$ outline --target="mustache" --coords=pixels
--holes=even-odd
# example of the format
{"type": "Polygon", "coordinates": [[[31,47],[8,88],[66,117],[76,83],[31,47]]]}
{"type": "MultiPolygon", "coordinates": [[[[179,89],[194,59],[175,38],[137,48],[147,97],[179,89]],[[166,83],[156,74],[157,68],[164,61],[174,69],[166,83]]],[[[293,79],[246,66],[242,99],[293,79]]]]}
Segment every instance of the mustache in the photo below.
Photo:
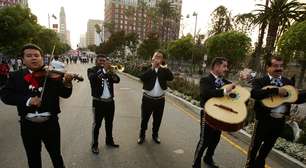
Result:
{"type": "Polygon", "coordinates": [[[276,70],[273,72],[284,72],[281,70],[276,70]]]}

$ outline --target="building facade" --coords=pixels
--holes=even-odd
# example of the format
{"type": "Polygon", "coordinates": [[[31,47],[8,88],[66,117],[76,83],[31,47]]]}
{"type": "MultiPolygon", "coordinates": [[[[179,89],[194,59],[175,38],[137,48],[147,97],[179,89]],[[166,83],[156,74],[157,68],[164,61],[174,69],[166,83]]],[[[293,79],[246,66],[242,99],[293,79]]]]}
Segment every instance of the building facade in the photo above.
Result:
{"type": "Polygon", "coordinates": [[[87,47],[86,42],[86,34],[81,34],[80,36],[80,40],[78,46],[80,48],[86,48],[87,47]]]}
{"type": "Polygon", "coordinates": [[[66,34],[66,17],[64,7],[62,7],[60,8],[59,21],[59,35],[61,42],[66,43],[67,43],[66,34]]]}
{"type": "Polygon", "coordinates": [[[100,45],[100,44],[103,40],[103,22],[104,21],[100,20],[89,19],[87,23],[86,41],[86,46],[93,45],[98,45],[96,46],[100,45]],[[99,35],[97,32],[96,25],[97,25],[101,28],[101,32],[99,35]]]}
{"type": "Polygon", "coordinates": [[[66,16],[64,8],[65,7],[61,7],[59,17],[59,35],[61,42],[65,43],[69,45],[71,45],[70,42],[70,32],[71,31],[67,30],[66,17],[66,16]]]}
{"type": "Polygon", "coordinates": [[[111,33],[121,31],[128,33],[134,32],[138,34],[140,40],[145,39],[149,33],[157,33],[162,41],[168,41],[176,39],[179,37],[180,19],[181,14],[182,0],[169,0],[171,7],[175,12],[177,16],[169,18],[163,18],[155,12],[157,8],[158,4],[161,0],[105,0],[105,20],[104,39],[108,39],[111,33]]]}
{"type": "Polygon", "coordinates": [[[13,5],[19,4],[23,6],[28,7],[28,0],[0,0],[0,7],[8,6],[13,5]]]}

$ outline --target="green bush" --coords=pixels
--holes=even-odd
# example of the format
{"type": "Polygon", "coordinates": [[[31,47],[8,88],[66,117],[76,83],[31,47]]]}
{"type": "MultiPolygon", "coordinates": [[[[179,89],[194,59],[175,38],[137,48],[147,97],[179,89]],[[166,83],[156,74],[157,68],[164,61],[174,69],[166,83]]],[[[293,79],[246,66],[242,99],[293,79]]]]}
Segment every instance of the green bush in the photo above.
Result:
{"type": "Polygon", "coordinates": [[[190,96],[194,99],[199,101],[200,99],[200,92],[199,85],[189,81],[187,79],[180,77],[175,77],[173,81],[169,82],[169,87],[173,90],[177,90],[177,91],[182,93],[188,96],[190,96]]]}

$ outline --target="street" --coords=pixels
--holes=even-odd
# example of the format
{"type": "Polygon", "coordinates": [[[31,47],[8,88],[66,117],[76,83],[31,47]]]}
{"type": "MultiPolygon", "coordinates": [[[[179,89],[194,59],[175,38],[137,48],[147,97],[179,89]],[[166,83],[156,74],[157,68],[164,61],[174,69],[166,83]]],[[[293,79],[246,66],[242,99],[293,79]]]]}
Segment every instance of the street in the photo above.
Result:
{"type": "MultiPolygon", "coordinates": [[[[115,114],[113,134],[115,142],[121,144],[118,149],[110,148],[105,146],[105,141],[104,120],[100,132],[99,145],[100,151],[100,155],[93,155],[90,150],[92,121],[92,113],[90,88],[86,73],[87,68],[93,64],[72,64],[67,66],[70,72],[76,72],[80,74],[85,78],[84,82],[74,83],[73,93],[70,98],[61,100],[61,107],[62,111],[59,117],[61,129],[61,143],[62,153],[66,167],[71,168],[94,168],[98,167],[109,168],[190,168],[192,164],[194,152],[199,138],[200,130],[199,117],[183,108],[179,105],[166,98],[166,102],[163,119],[160,131],[161,144],[154,143],[151,137],[151,133],[152,123],[150,122],[147,132],[146,140],[144,144],[138,146],[137,141],[140,124],[140,109],[142,94],[142,84],[120,73],[121,81],[115,88],[115,114]]],[[[1,129],[0,140],[0,168],[18,168],[27,167],[27,163],[25,151],[21,139],[17,113],[15,107],[4,105],[1,101],[0,106],[0,125],[1,129]]],[[[214,160],[223,168],[240,168],[244,167],[248,145],[240,143],[239,140],[231,138],[228,134],[224,133],[216,150],[215,156],[214,160]]],[[[49,155],[43,146],[42,151],[43,167],[52,167],[49,155]]],[[[274,168],[282,168],[282,166],[269,159],[267,164],[274,168]]]]}

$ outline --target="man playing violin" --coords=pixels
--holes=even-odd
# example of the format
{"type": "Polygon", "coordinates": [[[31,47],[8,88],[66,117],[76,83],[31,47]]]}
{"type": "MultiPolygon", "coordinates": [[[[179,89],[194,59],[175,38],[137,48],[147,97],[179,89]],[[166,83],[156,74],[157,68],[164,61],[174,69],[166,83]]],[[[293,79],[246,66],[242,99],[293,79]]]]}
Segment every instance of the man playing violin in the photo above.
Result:
{"type": "MultiPolygon", "coordinates": [[[[228,94],[235,88],[235,84],[231,84],[231,82],[223,78],[228,70],[228,60],[223,57],[216,57],[211,64],[211,70],[209,75],[201,78],[200,83],[200,103],[203,108],[205,104],[210,98],[217,97],[222,97],[227,94],[228,94]],[[226,84],[230,84],[227,87],[223,89],[220,88],[226,84]]],[[[204,162],[208,165],[213,168],[218,168],[213,159],[214,152],[220,140],[221,131],[214,127],[214,125],[210,125],[204,120],[205,114],[204,108],[201,112],[201,127],[200,138],[195,152],[193,164],[193,168],[201,168],[201,159],[205,149],[208,148],[204,157],[204,162]]]]}
{"type": "MultiPolygon", "coordinates": [[[[284,127],[285,123],[285,116],[288,116],[290,113],[290,103],[285,103],[278,106],[279,107],[271,108],[266,107],[262,104],[261,100],[275,95],[279,95],[280,97],[284,97],[288,96],[286,89],[280,87],[287,85],[293,85],[292,81],[282,75],[283,71],[283,65],[284,63],[281,57],[274,56],[269,60],[267,62],[267,74],[260,78],[254,80],[251,93],[251,97],[255,99],[255,103],[254,107],[256,118],[253,135],[252,138],[248,153],[248,157],[246,165],[246,168],[265,168],[265,160],[269,153],[273,147],[277,139],[280,135],[284,127]],[[263,87],[271,85],[276,87],[267,89],[263,87]]],[[[305,102],[306,97],[304,93],[303,94],[299,94],[298,99],[295,103],[299,104],[305,102]]]]}
{"type": "Polygon", "coordinates": [[[93,133],[92,140],[91,149],[94,154],[98,154],[99,152],[98,144],[99,130],[101,126],[103,118],[105,119],[106,143],[107,146],[114,147],[116,148],[120,146],[114,143],[112,132],[115,108],[114,99],[113,101],[114,95],[113,83],[119,83],[120,79],[118,75],[114,73],[109,61],[107,57],[103,54],[99,54],[96,58],[96,66],[92,67],[87,70],[89,80],[90,80],[92,99],[93,97],[93,112],[94,116],[93,127],[93,133]]]}
{"type": "Polygon", "coordinates": [[[70,97],[72,90],[72,75],[66,73],[62,79],[63,80],[54,80],[47,78],[44,84],[45,77],[35,75],[36,72],[41,71],[44,65],[43,60],[44,59],[42,51],[37,45],[31,44],[27,44],[22,48],[21,55],[26,69],[22,69],[13,73],[12,74],[2,92],[2,100],[5,104],[17,106],[18,115],[20,116],[20,121],[21,135],[25,149],[28,161],[29,168],[42,168],[41,155],[41,142],[43,142],[51,158],[54,167],[59,168],[63,168],[64,164],[60,148],[60,128],[58,120],[58,113],[61,113],[59,102],[60,97],[66,98],[70,97]]]}
{"type": "Polygon", "coordinates": [[[164,59],[165,55],[162,51],[156,51],[153,56],[152,59],[151,67],[142,74],[140,78],[143,83],[143,90],[144,90],[142,99],[141,110],[141,126],[138,140],[137,141],[138,144],[142,144],[145,140],[145,133],[147,129],[148,121],[153,113],[153,119],[152,138],[156,144],[160,144],[160,141],[158,133],[162,119],[165,102],[165,91],[167,88],[167,81],[170,81],[174,79],[172,72],[167,68],[162,68],[162,64],[164,63],[164,59]]]}

